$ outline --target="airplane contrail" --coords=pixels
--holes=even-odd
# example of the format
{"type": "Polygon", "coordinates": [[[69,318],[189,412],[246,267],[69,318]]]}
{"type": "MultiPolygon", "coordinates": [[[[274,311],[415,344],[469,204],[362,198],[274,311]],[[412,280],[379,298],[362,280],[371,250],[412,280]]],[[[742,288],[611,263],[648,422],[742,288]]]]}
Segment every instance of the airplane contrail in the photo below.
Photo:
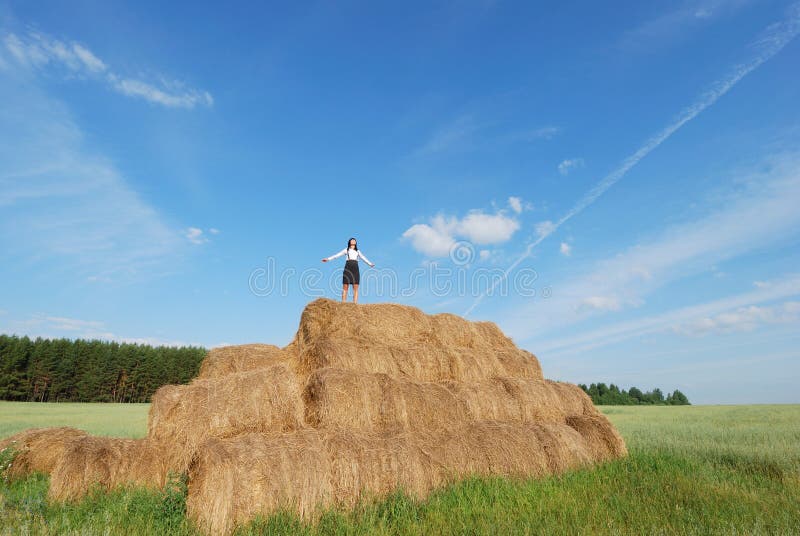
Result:
{"type": "Polygon", "coordinates": [[[607,190],[626,175],[629,170],[683,126],[694,118],[724,95],[744,77],[777,54],[800,33],[800,3],[794,3],[789,9],[789,15],[786,19],[768,26],[762,33],[762,37],[756,41],[752,45],[760,49],[760,53],[750,60],[736,66],[729,75],[717,81],[691,105],[680,112],[676,120],[648,140],[635,152],[624,160],[621,165],[604,178],[590,190],[564,215],[554,224],[542,232],[536,240],[528,245],[523,253],[504,271],[501,279],[495,280],[485,292],[479,295],[462,316],[467,316],[525,259],[529,257],[535,247],[567,221],[593,203],[607,190]]]}

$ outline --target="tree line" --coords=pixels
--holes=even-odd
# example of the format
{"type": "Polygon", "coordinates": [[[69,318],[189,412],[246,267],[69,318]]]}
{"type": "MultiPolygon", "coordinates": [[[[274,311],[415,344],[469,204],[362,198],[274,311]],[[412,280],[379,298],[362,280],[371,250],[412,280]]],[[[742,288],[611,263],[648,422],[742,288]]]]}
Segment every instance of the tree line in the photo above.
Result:
{"type": "Polygon", "coordinates": [[[632,387],[627,391],[618,387],[614,384],[607,385],[604,383],[592,384],[588,387],[584,384],[578,384],[581,389],[589,395],[595,405],[690,405],[688,398],[679,390],[675,390],[665,396],[659,388],[656,388],[651,391],[643,392],[636,387],[632,387]]]}
{"type": "Polygon", "coordinates": [[[207,352],[206,348],[192,346],[182,347],[156,346],[96,340],[47,339],[39,337],[32,341],[28,336],[0,335],[0,399],[12,401],[68,402],[149,402],[152,395],[161,385],[186,383],[198,374],[200,364],[207,352]]]}

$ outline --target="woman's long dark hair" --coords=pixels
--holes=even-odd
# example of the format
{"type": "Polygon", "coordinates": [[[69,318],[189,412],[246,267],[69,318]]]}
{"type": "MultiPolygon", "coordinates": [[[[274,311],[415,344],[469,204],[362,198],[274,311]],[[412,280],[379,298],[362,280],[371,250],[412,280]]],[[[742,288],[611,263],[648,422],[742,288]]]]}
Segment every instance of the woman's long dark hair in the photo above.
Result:
{"type": "Polygon", "coordinates": [[[350,250],[349,249],[349,245],[350,241],[356,241],[356,244],[354,248],[357,252],[358,251],[357,242],[356,238],[352,237],[348,239],[346,249],[350,250]]]}

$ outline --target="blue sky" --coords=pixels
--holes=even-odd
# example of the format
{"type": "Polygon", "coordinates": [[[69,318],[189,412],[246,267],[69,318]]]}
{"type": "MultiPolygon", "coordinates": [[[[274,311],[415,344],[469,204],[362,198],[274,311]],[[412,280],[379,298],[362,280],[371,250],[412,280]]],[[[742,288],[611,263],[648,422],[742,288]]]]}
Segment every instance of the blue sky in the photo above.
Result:
{"type": "Polygon", "coordinates": [[[375,269],[362,264],[361,303],[394,302],[495,322],[521,346],[538,355],[547,378],[684,391],[696,403],[800,402],[800,268],[800,5],[784,1],[721,1],[538,4],[479,1],[379,3],[334,2],[282,5],[104,2],[0,2],[0,332],[52,337],[88,337],[167,344],[289,343],[305,304],[319,295],[338,299],[342,259],[322,264],[354,235],[375,269]]]}

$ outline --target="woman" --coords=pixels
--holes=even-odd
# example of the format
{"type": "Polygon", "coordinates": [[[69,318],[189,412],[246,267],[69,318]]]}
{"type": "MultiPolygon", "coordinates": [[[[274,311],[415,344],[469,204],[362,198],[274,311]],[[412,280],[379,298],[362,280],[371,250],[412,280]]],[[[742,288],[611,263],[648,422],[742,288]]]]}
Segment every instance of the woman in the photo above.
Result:
{"type": "Polygon", "coordinates": [[[354,304],[358,302],[359,270],[358,259],[361,258],[372,267],[376,266],[368,260],[357,248],[357,243],[355,238],[349,238],[347,247],[334,255],[322,259],[322,262],[326,262],[344,255],[347,256],[342,279],[343,286],[342,295],[342,302],[346,302],[349,285],[353,285],[354,304]]]}

